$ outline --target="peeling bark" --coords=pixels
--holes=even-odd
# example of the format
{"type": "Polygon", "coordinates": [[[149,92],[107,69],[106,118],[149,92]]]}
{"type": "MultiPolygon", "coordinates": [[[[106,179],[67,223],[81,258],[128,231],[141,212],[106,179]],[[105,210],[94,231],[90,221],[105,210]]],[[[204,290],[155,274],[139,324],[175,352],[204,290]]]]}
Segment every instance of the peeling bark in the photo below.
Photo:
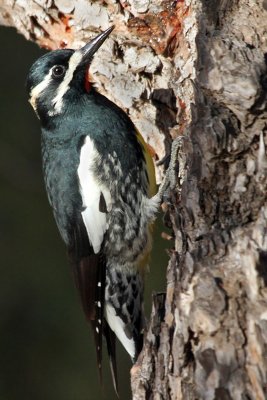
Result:
{"type": "MultiPolygon", "coordinates": [[[[0,23],[15,27],[28,38],[47,48],[77,47],[101,29],[105,29],[112,24],[116,25],[115,32],[95,57],[91,70],[99,89],[127,111],[134,122],[154,149],[158,160],[170,151],[171,139],[180,143],[176,166],[164,207],[166,212],[165,221],[174,231],[174,245],[167,271],[167,294],[156,296],[144,348],[132,372],[133,399],[235,399],[265,399],[267,395],[267,287],[267,211],[266,102],[267,4],[265,0],[207,0],[161,1],[151,0],[105,1],[23,0],[17,1],[3,0],[0,6],[0,23]]],[[[163,170],[157,168],[159,181],[163,170]]]]}

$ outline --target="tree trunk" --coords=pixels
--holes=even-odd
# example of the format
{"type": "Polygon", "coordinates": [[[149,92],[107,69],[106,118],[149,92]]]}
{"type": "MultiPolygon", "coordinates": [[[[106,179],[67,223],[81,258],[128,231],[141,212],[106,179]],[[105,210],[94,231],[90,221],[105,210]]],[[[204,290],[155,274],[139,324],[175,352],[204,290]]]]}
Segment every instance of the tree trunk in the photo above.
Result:
{"type": "MultiPolygon", "coordinates": [[[[172,160],[176,160],[176,166],[171,165],[170,184],[164,205],[166,224],[172,228],[175,242],[168,266],[166,295],[155,296],[152,314],[144,347],[137,363],[132,370],[133,399],[191,399],[267,399],[267,267],[267,209],[266,104],[267,0],[134,0],[122,1],[50,0],[20,1],[2,0],[0,7],[0,23],[14,26],[29,39],[49,48],[76,47],[100,30],[115,24],[115,33],[97,54],[91,68],[92,74],[101,91],[126,110],[145,138],[155,150],[158,161],[170,152],[170,142],[174,142],[172,160]]],[[[158,181],[162,175],[162,166],[157,169],[158,181]]]]}

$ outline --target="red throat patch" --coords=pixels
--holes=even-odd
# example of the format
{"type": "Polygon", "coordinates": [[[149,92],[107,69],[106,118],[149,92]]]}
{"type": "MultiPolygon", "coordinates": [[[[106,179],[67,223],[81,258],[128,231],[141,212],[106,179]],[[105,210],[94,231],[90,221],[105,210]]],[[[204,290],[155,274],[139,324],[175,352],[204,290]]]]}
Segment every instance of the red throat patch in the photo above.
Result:
{"type": "Polygon", "coordinates": [[[89,78],[89,70],[88,68],[85,74],[85,89],[87,93],[89,93],[91,88],[91,84],[89,78]]]}

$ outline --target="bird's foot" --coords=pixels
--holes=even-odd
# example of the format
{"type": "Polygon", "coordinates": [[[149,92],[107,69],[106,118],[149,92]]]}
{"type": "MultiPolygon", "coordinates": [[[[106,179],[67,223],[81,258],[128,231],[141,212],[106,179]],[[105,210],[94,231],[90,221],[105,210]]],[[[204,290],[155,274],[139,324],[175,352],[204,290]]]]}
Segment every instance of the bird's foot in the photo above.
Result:
{"type": "Polygon", "coordinates": [[[178,179],[180,163],[179,156],[182,151],[184,140],[184,136],[178,136],[172,143],[169,165],[163,180],[159,188],[157,195],[160,199],[162,203],[168,201],[170,191],[174,189],[178,183],[178,179]]]}

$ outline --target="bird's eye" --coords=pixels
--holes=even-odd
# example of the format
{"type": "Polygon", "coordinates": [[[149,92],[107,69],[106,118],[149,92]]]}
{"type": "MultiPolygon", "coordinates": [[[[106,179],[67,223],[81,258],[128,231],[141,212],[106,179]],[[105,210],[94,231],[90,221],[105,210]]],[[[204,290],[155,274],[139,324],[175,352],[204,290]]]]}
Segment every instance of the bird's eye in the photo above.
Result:
{"type": "Polygon", "coordinates": [[[61,65],[57,65],[52,68],[52,77],[56,78],[60,78],[64,75],[65,71],[65,67],[61,65]]]}

